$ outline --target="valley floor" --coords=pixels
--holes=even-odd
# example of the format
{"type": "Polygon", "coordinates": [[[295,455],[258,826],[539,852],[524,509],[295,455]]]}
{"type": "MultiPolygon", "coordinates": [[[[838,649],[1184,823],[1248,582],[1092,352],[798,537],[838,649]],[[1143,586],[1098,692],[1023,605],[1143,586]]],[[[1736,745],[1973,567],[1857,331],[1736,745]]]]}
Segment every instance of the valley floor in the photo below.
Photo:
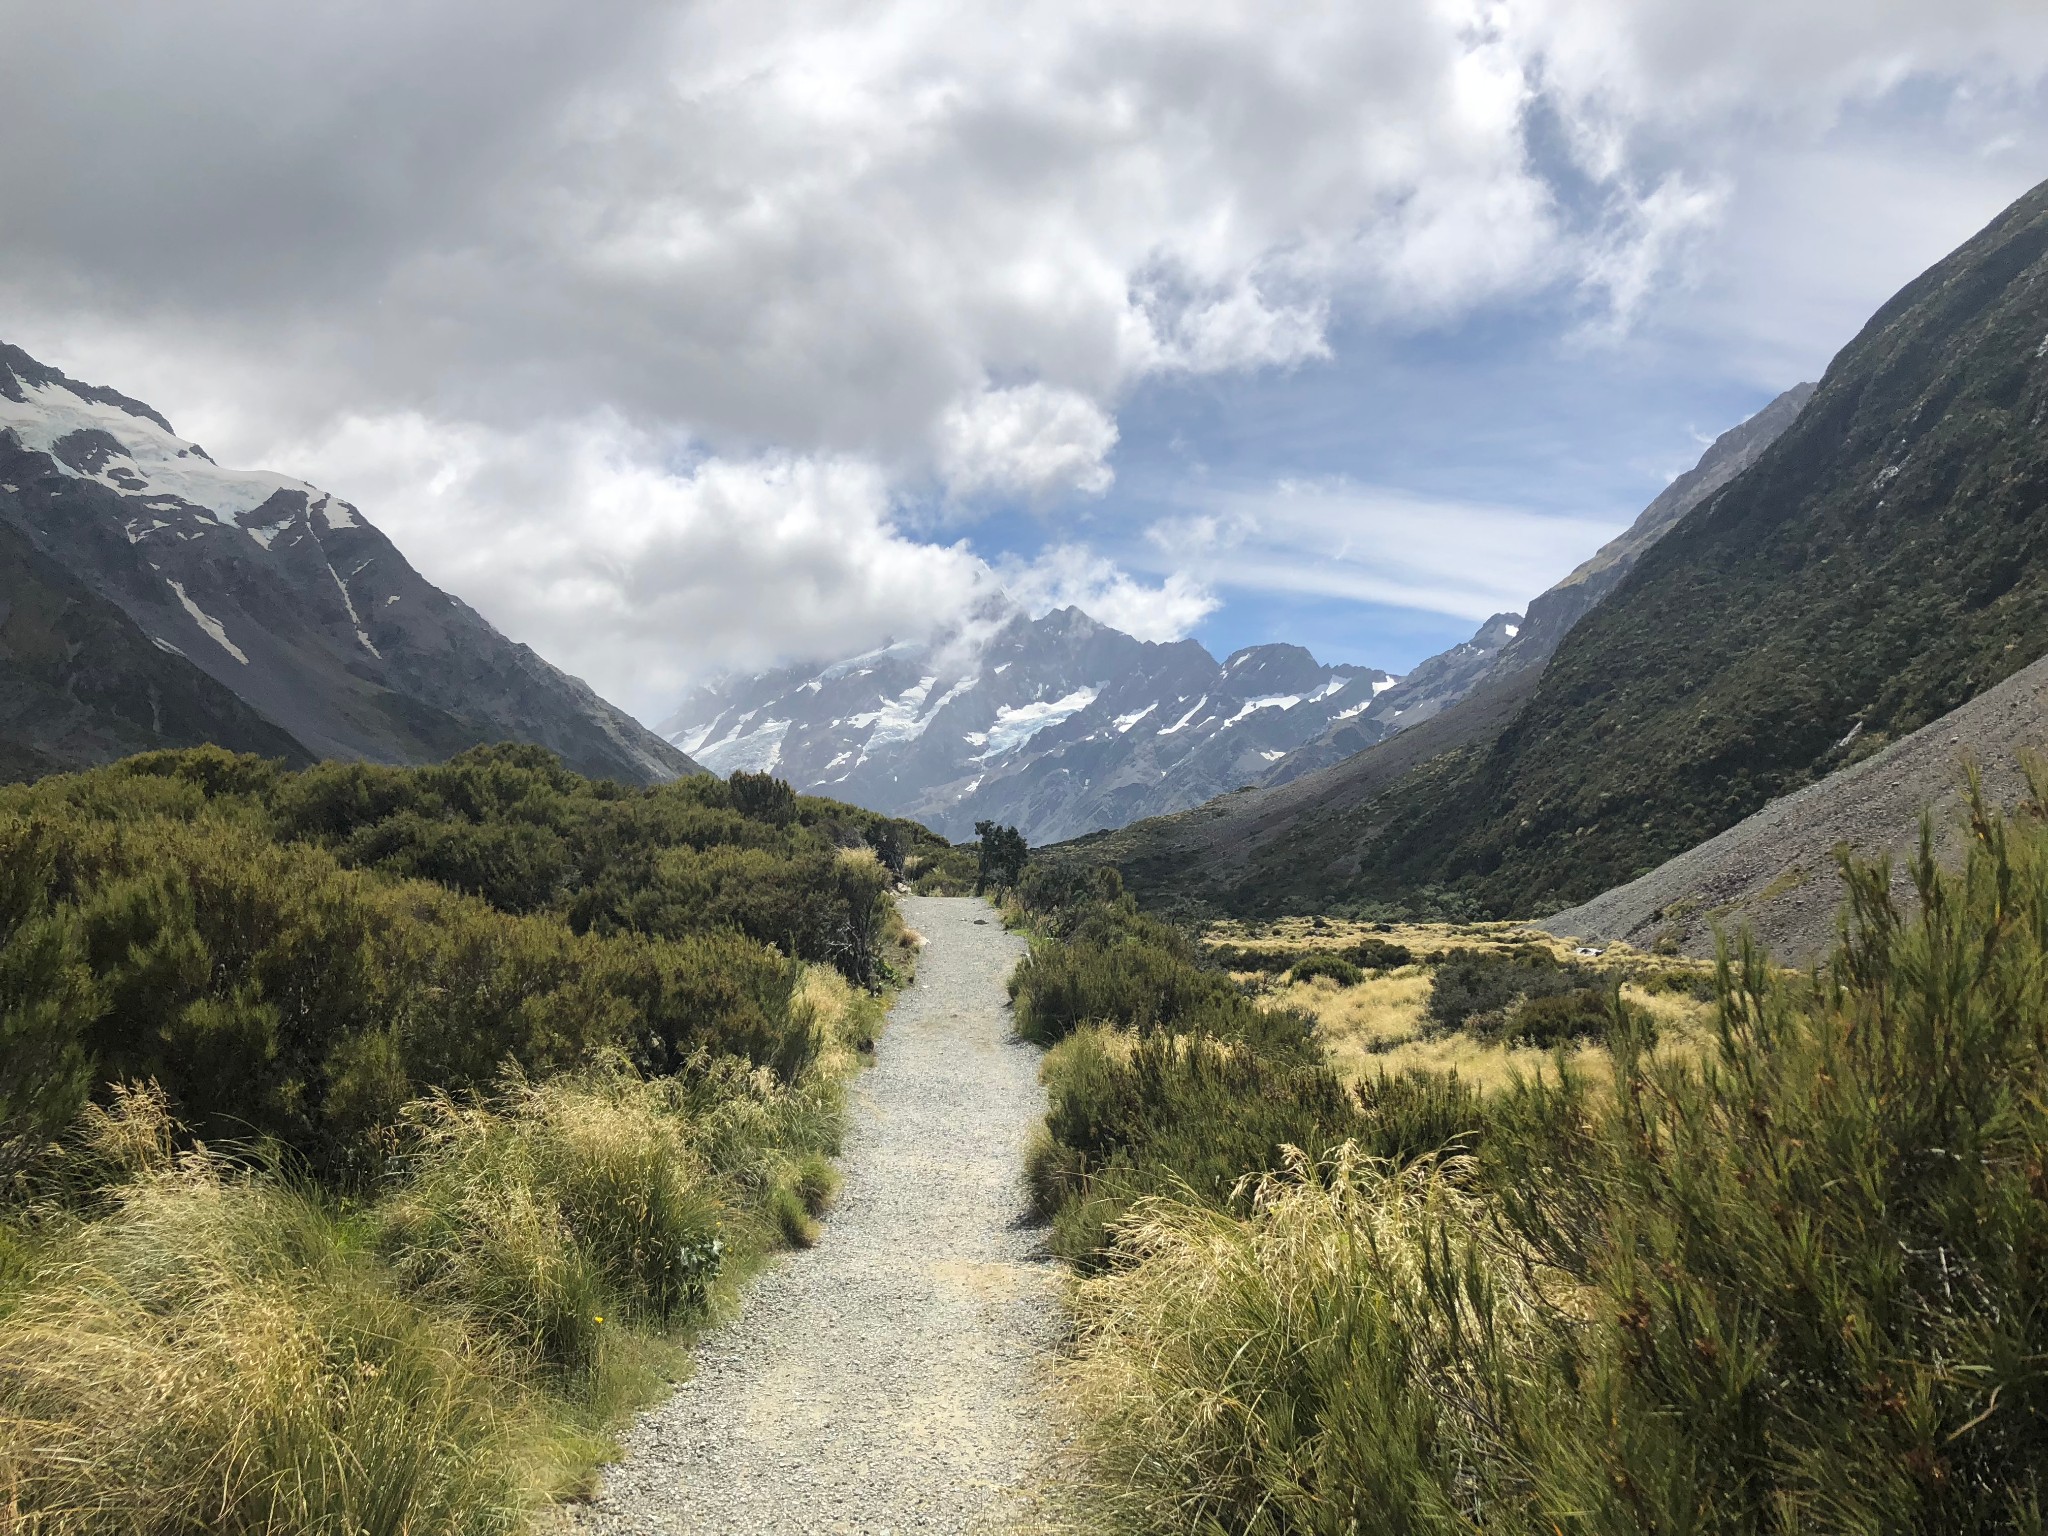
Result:
{"type": "Polygon", "coordinates": [[[703,1342],[694,1378],[623,1437],[625,1454],[579,1522],[588,1532],[801,1533],[965,1532],[998,1529],[1019,1513],[1044,1448],[1039,1377],[1061,1331],[1056,1269],[1038,1256],[1017,1176],[1027,1135],[1044,1111],[1037,1050],[1012,1036],[1003,983],[1024,947],[982,902],[965,898],[904,898],[904,919],[928,938],[914,986],[898,999],[872,1071],[859,1081],[844,1161],[845,1192],[818,1248],[792,1256],[749,1287],[740,1318],[703,1342]]]}

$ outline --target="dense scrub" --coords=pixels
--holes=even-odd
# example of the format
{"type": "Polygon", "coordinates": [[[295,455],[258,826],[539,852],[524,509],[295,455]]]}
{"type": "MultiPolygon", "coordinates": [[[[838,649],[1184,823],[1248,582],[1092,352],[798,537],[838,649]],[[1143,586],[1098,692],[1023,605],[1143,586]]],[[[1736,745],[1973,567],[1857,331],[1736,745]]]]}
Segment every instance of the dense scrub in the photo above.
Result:
{"type": "Polygon", "coordinates": [[[696,1057],[738,1056],[796,1081],[817,1045],[791,1001],[802,961],[826,962],[861,986],[883,979],[889,874],[871,843],[932,836],[744,774],[637,791],[574,776],[538,749],[496,746],[423,770],[325,763],[300,774],[211,750],[153,755],[0,793],[0,1147],[29,1145],[68,1121],[95,1084],[152,1078],[166,1088],[182,1120],[208,1138],[275,1138],[332,1179],[376,1167],[376,1133],[419,1093],[488,1083],[506,1064],[542,1076],[616,1049],[646,1073],[674,1074],[696,1057]]]}
{"type": "Polygon", "coordinates": [[[0,1528],[56,1531],[447,1532],[507,1529],[587,1475],[609,1423],[675,1372],[677,1341],[765,1251],[809,1240],[832,1192],[845,1080],[880,1025],[878,986],[909,955],[886,894],[893,866],[938,839],[749,775],[636,790],[581,779],[532,749],[494,746],[427,770],[323,765],[299,774],[216,751],[161,754],[0,792],[0,1528]]]}
{"type": "Polygon", "coordinates": [[[1348,1090],[1324,1061],[1303,1014],[1261,1008],[1185,934],[1140,912],[1112,879],[1074,888],[1027,879],[1021,893],[1037,915],[1040,933],[1010,981],[1018,1029],[1026,1038],[1052,1046],[1043,1069],[1051,1104],[1044,1131],[1030,1150],[1027,1172],[1035,1206],[1052,1224],[1055,1251],[1086,1266],[1104,1261],[1107,1232],[1141,1196],[1174,1191],[1227,1207],[1245,1174],[1279,1168],[1289,1146],[1320,1149],[1362,1137],[1387,1156],[1433,1149],[1474,1125],[1477,1101],[1454,1080],[1386,1079],[1348,1090]]]}
{"type": "Polygon", "coordinates": [[[1115,1531],[1354,1532],[2040,1532],[2048,1515],[2048,834],[2039,804],[2011,826],[1979,813],[1967,869],[1943,874],[1924,851],[1913,872],[1921,915],[1901,915],[1883,869],[1853,871],[1845,940],[1814,978],[1788,977],[1747,949],[1723,965],[1717,1042],[1706,1058],[1650,1053],[1634,1015],[1610,1012],[1611,1086],[1565,1072],[1496,1093],[1478,1112],[1479,1135],[1386,1154],[1374,1105],[1361,1106],[1356,1140],[1292,1153],[1227,1202],[1168,1193],[1139,1200],[1113,1229],[1111,1260],[1079,1292],[1080,1347],[1071,1385],[1084,1411],[1092,1520],[1115,1531]]]}

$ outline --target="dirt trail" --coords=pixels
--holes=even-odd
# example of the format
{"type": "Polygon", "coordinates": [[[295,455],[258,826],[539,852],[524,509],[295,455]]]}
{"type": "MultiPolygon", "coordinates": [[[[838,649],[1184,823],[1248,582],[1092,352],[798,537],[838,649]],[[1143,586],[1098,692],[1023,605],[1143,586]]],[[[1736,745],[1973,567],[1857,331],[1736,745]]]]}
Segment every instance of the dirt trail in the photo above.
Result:
{"type": "Polygon", "coordinates": [[[1023,1509],[1024,1487],[1042,1451],[1038,1372],[1058,1333],[1055,1274],[1023,1220],[1019,1173],[1025,1137],[1044,1109],[1034,1049],[1013,1040],[1003,982],[1024,948],[979,900],[908,897],[904,917],[928,938],[915,985],[897,1000],[873,1069],[857,1080],[842,1195],[818,1248],[785,1259],[750,1287],[739,1318],[704,1341],[693,1378],[624,1436],[625,1455],[577,1523],[590,1532],[748,1533],[752,1536],[999,1531],[1023,1509]]]}

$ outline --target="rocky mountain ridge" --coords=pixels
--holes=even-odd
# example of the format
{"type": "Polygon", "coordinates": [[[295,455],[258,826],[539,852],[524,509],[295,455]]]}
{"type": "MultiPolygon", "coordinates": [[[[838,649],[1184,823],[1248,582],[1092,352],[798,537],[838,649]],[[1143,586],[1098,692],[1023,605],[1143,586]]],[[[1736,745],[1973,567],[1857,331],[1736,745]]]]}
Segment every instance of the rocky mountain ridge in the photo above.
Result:
{"type": "Polygon", "coordinates": [[[1321,663],[1297,645],[1262,645],[1239,651],[1219,663],[1197,642],[1143,643],[1070,607],[1036,617],[998,606],[933,641],[895,644],[821,668],[798,666],[700,689],[660,727],[670,740],[713,771],[771,770],[799,788],[920,820],[957,839],[984,817],[1016,825],[1036,844],[1179,808],[1254,779],[1332,722],[1361,714],[1396,681],[1379,669],[1321,663]]]}
{"type": "MultiPolygon", "coordinates": [[[[146,727],[134,713],[99,730],[80,717],[59,729],[46,700],[32,722],[25,661],[0,655],[8,688],[23,696],[12,719],[0,715],[0,733],[16,739],[20,751],[72,766],[103,753],[206,739],[262,750],[296,742],[302,754],[405,763],[435,760],[480,742],[513,739],[549,746],[578,772],[651,783],[694,770],[686,756],[420,576],[357,508],[304,482],[273,473],[225,469],[141,401],[69,378],[13,347],[0,345],[0,522],[97,603],[112,605],[167,661],[125,661],[116,693],[162,686],[185,666],[195,669],[276,731],[242,731],[196,681],[178,684],[194,708],[146,727]]],[[[105,658],[83,655],[86,668],[114,665],[105,658]]],[[[68,688],[54,673],[39,686],[68,688]]]]}
{"type": "Polygon", "coordinates": [[[1618,586],[1643,553],[1697,507],[1750,466],[1793,423],[1817,386],[1801,382],[1713,441],[1693,468],[1676,477],[1623,532],[1529,604],[1525,613],[1494,614],[1467,642],[1421,662],[1358,719],[1337,723],[1280,762],[1259,782],[1277,786],[1352,756],[1399,730],[1411,728],[1453,706],[1485,685],[1546,666],[1572,627],[1618,586]]]}

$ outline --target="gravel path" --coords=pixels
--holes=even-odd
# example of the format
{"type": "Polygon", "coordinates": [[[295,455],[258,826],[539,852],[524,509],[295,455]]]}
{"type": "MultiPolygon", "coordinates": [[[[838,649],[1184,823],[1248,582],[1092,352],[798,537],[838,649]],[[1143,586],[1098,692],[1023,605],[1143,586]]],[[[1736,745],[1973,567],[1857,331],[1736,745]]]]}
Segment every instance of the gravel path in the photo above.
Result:
{"type": "Polygon", "coordinates": [[[996,1531],[1020,1515],[1042,1447],[1037,1372],[1060,1328],[1055,1277],[1024,1217],[1019,1175],[1025,1137],[1044,1109],[1035,1049],[1013,1040],[1003,982],[1024,948],[980,901],[964,898],[904,898],[905,919],[928,938],[915,984],[896,1001],[874,1068],[857,1080],[842,1195],[818,1248],[786,1258],[749,1287],[738,1319],[703,1342],[692,1379],[623,1437],[625,1455],[576,1523],[590,1533],[746,1533],[750,1536],[996,1531]]]}

